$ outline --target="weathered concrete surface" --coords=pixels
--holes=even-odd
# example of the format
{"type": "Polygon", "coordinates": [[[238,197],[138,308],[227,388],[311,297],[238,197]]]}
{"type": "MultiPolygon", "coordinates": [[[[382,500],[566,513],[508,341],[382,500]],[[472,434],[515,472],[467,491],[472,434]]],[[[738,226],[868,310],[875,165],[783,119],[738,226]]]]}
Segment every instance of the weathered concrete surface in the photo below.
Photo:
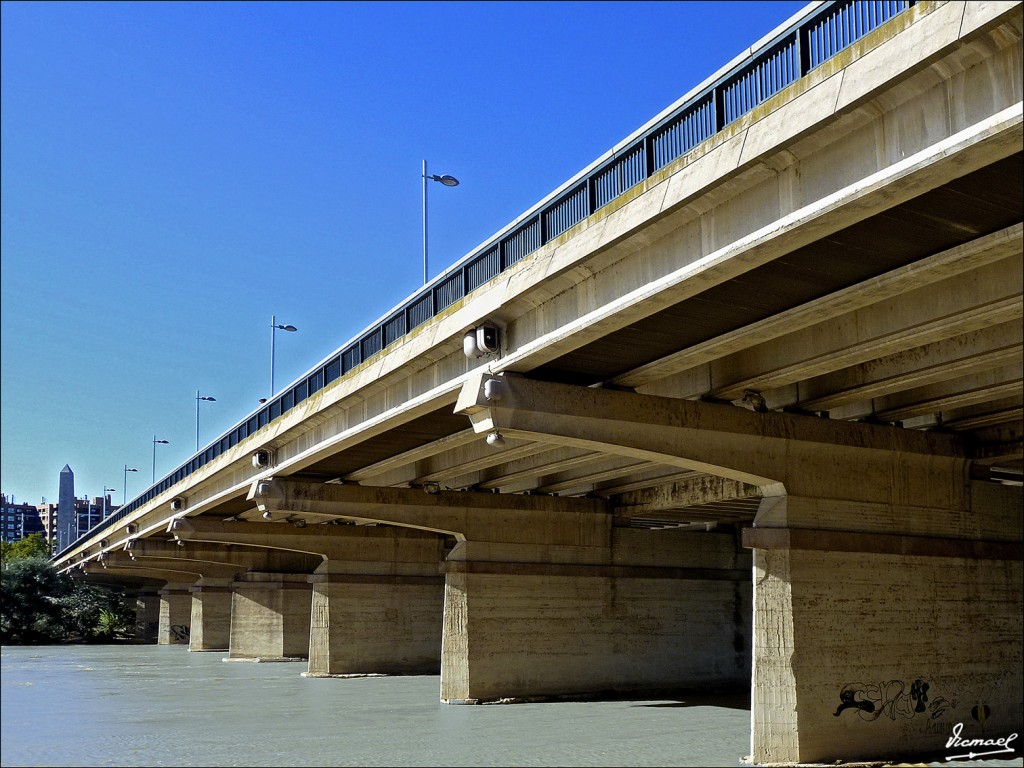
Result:
{"type": "Polygon", "coordinates": [[[313,591],[308,677],[323,677],[365,674],[438,674],[441,666],[441,637],[444,585],[443,576],[437,575],[438,561],[430,563],[435,575],[426,576],[359,574],[342,564],[331,561],[311,577],[313,591]],[[329,573],[330,569],[342,565],[343,573],[329,573]]]}
{"type": "MultiPolygon", "coordinates": [[[[232,551],[277,552],[279,557],[299,554],[318,566],[308,579],[311,585],[310,622],[308,628],[308,677],[357,674],[436,674],[440,666],[443,579],[438,570],[443,554],[443,537],[438,534],[406,528],[346,525],[297,528],[283,523],[220,522],[185,518],[176,522],[171,531],[191,551],[193,547],[233,545],[232,551]]],[[[264,653],[253,649],[259,641],[243,637],[242,622],[252,633],[268,630],[267,618],[254,616],[252,586],[246,588],[246,599],[235,600],[235,609],[242,612],[232,620],[238,627],[230,657],[248,657],[264,653]]],[[[281,520],[299,511],[294,504],[276,504],[273,510],[263,508],[281,520]]],[[[287,605],[299,598],[282,595],[287,605]]],[[[261,604],[265,610],[270,604],[266,598],[261,604]]],[[[267,653],[276,652],[275,645],[267,653]]]]}
{"type": "Polygon", "coordinates": [[[158,640],[159,628],[160,602],[158,592],[141,592],[134,596],[135,608],[135,639],[140,641],[156,643],[158,640]]]}
{"type": "MultiPolygon", "coordinates": [[[[170,542],[139,539],[127,542],[125,549],[134,564],[171,569],[180,569],[195,572],[197,581],[190,589],[192,599],[190,651],[229,651],[233,577],[251,569],[259,571],[302,570],[313,566],[311,559],[292,552],[251,547],[234,547],[227,545],[202,542],[170,542]]],[[[126,555],[115,555],[123,560],[126,555]]]]}
{"type": "MultiPolygon", "coordinates": [[[[882,250],[890,211],[1019,155],[1022,144],[1021,5],[1015,2],[921,2],[539,250],[375,359],[353,371],[208,465],[126,521],[162,531],[169,496],[188,494],[190,514],[203,514],[242,497],[260,473],[248,461],[254,447],[271,446],[279,476],[309,471],[453,402],[469,370],[484,363],[465,360],[461,333],[483,321],[498,321],[504,331],[502,356],[486,363],[490,371],[532,373],[638,323],[784,259],[812,243],[825,243],[852,227],[873,223],[882,250]]],[[[1019,520],[967,482],[972,464],[960,448],[947,452],[939,435],[921,450],[859,439],[875,432],[821,427],[826,440],[806,439],[796,419],[763,420],[765,432],[712,423],[678,434],[652,421],[627,426],[620,413],[617,424],[590,424],[589,445],[714,472],[767,490],[751,544],[756,559],[753,747],[754,761],[793,761],[815,753],[830,740],[840,759],[853,710],[835,711],[836,686],[859,679],[830,680],[823,677],[818,621],[835,605],[826,628],[846,633],[841,651],[869,677],[971,691],[1007,663],[1010,677],[1019,674],[1020,657],[978,656],[1004,633],[995,620],[978,621],[985,646],[969,642],[945,614],[959,605],[929,591],[931,583],[968,560],[986,572],[963,582],[1005,591],[1010,641],[1020,641],[1019,557],[1006,560],[1002,545],[1020,540],[1019,520]],[[890,645],[894,623],[875,620],[892,606],[901,617],[923,607],[917,637],[932,638],[916,671],[890,645]],[[889,596],[890,571],[908,580],[906,595],[889,596]],[[946,654],[968,677],[950,681],[940,663],[946,654]],[[830,534],[812,548],[804,538],[807,529],[830,534]],[[956,555],[958,539],[972,544],[956,555]]],[[[738,322],[636,368],[623,366],[611,383],[676,398],[736,396],[751,385],[771,408],[809,404],[844,417],[916,418],[923,403],[885,393],[893,378],[870,379],[877,361],[902,376],[935,377],[945,364],[970,366],[975,353],[1004,355],[1012,335],[988,330],[1020,324],[1020,227],[997,232],[964,228],[975,239],[920,258],[876,279],[853,281],[834,294],[796,296],[802,304],[749,325],[738,322]]],[[[474,684],[470,642],[461,630],[497,606],[493,579],[516,567],[526,605],[542,610],[546,588],[564,610],[581,566],[607,567],[612,544],[598,516],[577,521],[578,531],[527,509],[494,509],[502,525],[473,522],[485,514],[402,508],[400,494],[388,496],[389,509],[359,513],[355,494],[330,515],[425,528],[464,537],[447,578],[469,578],[452,618],[451,648],[466,658],[466,689],[474,684]],[[535,524],[546,527],[542,537],[523,531],[535,524]]],[[[520,434],[568,448],[581,437],[571,426],[578,413],[519,422],[520,434]]],[[[876,720],[871,735],[876,752],[922,741],[876,720]]],[[[1006,427],[1008,457],[1020,461],[1019,394],[1009,391],[1005,411],[1019,416],[1006,427]]],[[[380,485],[406,485],[417,479],[417,462],[395,463],[380,485]]],[[[955,392],[931,392],[932,403],[978,396],[966,378],[955,392]]],[[[999,363],[1004,388],[1019,382],[1016,358],[999,363]]],[[[867,257],[876,244],[867,239],[856,244],[867,257]]],[[[821,270],[842,266],[822,253],[821,270]]],[[[594,605],[607,595],[584,590],[594,605]]]]}
{"type": "MultiPolygon", "coordinates": [[[[157,565],[134,561],[126,554],[119,552],[108,552],[100,559],[82,563],[81,567],[83,571],[101,578],[108,577],[115,581],[122,580],[144,579],[163,584],[157,591],[158,598],[156,640],[158,644],[185,644],[189,642],[190,628],[191,598],[188,591],[191,584],[200,578],[200,574],[193,569],[178,567],[165,568],[157,565]]],[[[137,623],[140,608],[145,614],[152,610],[152,605],[137,606],[137,623]]]]}
{"type": "Polygon", "coordinates": [[[198,652],[215,651],[228,651],[230,642],[231,607],[233,591],[231,579],[208,578],[204,577],[190,587],[192,598],[191,612],[190,651],[198,652]]]}
{"type": "MultiPolygon", "coordinates": [[[[466,383],[457,405],[480,433],[494,430],[553,444],[588,447],[629,456],[658,456],[663,463],[698,469],[760,486],[764,495],[746,542],[755,552],[752,757],[757,763],[814,762],[934,750],[939,736],[950,733],[955,717],[969,715],[964,696],[1001,713],[1000,726],[1009,731],[1021,720],[1021,606],[1022,510],[1019,490],[970,481],[966,446],[960,438],[878,425],[830,421],[815,416],[751,411],[742,408],[482,374],[466,383]],[[864,729],[856,725],[884,715],[899,726],[864,729]],[[982,609],[964,607],[986,591],[995,601],[982,609]],[[978,655],[978,637],[999,650],[978,655]],[[927,705],[924,684],[933,692],[927,705]],[[912,640],[901,634],[912,627],[912,640]]],[[[471,623],[469,591],[450,579],[447,597],[456,607],[445,633],[465,656],[481,629],[471,623]]],[[[510,585],[489,601],[531,598],[510,585]]],[[[593,595],[575,593],[564,604],[587,606],[593,595]]],[[[448,675],[465,689],[469,673],[448,675]]],[[[558,630],[544,626],[541,635],[558,637],[558,630]]],[[[614,616],[614,606],[594,613],[614,616]]]]}
{"type": "Polygon", "coordinates": [[[982,734],[971,708],[987,706],[986,734],[1004,736],[1020,731],[1023,714],[1021,704],[1021,561],[782,549],[755,549],[755,660],[752,687],[756,763],[774,763],[869,759],[916,752],[938,754],[956,723],[963,723],[972,738],[982,734]]]}
{"type": "Polygon", "coordinates": [[[271,661],[306,660],[309,656],[311,591],[307,573],[265,573],[249,571],[232,584],[231,622],[228,659],[239,661],[271,661]]]}
{"type": "MultiPolygon", "coordinates": [[[[471,701],[590,692],[707,685],[740,686],[749,678],[749,555],[739,551],[733,534],[662,532],[657,537],[643,531],[613,530],[607,504],[598,500],[388,488],[309,483],[275,478],[255,483],[250,496],[262,512],[406,525],[450,534],[459,542],[446,557],[441,658],[441,695],[445,701],[471,701]]],[[[379,610],[380,591],[364,589],[371,610],[379,610]]],[[[425,610],[420,621],[436,629],[438,615],[425,610]]],[[[314,632],[322,620],[314,613],[314,632]]],[[[353,638],[353,650],[363,645],[353,638]]],[[[370,626],[371,638],[380,631],[370,626]]]]}
{"type": "MultiPolygon", "coordinates": [[[[731,534],[675,531],[651,532],[615,529],[605,565],[550,562],[540,547],[533,549],[531,561],[511,560],[501,548],[467,542],[455,548],[446,564],[444,644],[442,658],[441,699],[450,702],[474,702],[510,698],[678,688],[727,688],[745,685],[750,673],[750,612],[749,561],[731,534]]],[[[531,555],[518,547],[522,560],[531,555]]]]}
{"type": "Polygon", "coordinates": [[[160,600],[158,634],[158,644],[189,644],[190,631],[192,600],[189,590],[192,582],[169,582],[158,592],[160,600]]]}

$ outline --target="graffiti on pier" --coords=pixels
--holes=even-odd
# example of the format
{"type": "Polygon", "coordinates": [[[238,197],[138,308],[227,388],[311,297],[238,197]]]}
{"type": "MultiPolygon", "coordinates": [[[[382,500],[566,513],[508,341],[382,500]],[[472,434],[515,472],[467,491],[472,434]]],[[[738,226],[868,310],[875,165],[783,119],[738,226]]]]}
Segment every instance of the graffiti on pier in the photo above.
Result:
{"type": "Polygon", "coordinates": [[[169,630],[173,640],[180,642],[183,642],[189,640],[190,634],[190,629],[189,625],[170,625],[169,630]]]}
{"type": "Polygon", "coordinates": [[[911,718],[925,713],[931,719],[935,719],[943,715],[951,706],[950,702],[942,697],[929,697],[929,683],[917,678],[909,686],[903,680],[889,680],[879,684],[849,683],[843,686],[839,693],[840,703],[833,715],[839,717],[845,710],[854,710],[862,720],[872,721],[885,717],[891,720],[899,718],[911,718]]]}

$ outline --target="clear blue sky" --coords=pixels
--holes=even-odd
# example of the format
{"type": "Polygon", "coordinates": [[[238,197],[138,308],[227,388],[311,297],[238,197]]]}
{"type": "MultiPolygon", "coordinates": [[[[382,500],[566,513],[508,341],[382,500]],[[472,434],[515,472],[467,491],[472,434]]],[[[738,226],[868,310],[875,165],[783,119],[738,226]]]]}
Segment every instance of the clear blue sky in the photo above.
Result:
{"type": "Polygon", "coordinates": [[[421,163],[462,180],[457,189],[430,185],[429,210],[431,276],[441,272],[804,6],[803,2],[138,2],[5,2],[1,4],[2,121],[0,241],[2,340],[1,490],[18,501],[56,501],[59,471],[67,463],[74,469],[77,495],[99,496],[106,485],[121,503],[125,465],[140,470],[127,476],[129,500],[149,486],[155,437],[171,441],[157,447],[157,479],[195,453],[195,390],[217,398],[200,404],[203,445],[245,417],[269,391],[270,315],[300,331],[277,334],[275,382],[279,391],[422,285],[421,163]]]}

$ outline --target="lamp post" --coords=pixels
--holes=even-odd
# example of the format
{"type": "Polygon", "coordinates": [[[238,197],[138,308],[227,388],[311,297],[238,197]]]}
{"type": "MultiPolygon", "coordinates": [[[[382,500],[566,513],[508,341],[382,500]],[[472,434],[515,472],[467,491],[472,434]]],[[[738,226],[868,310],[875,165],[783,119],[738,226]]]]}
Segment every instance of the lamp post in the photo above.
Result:
{"type": "Polygon", "coordinates": [[[153,452],[152,475],[151,483],[155,483],[155,471],[156,449],[156,444],[167,444],[170,442],[165,439],[157,439],[154,434],[153,441],[153,452]]]}
{"type": "Polygon", "coordinates": [[[102,509],[101,522],[107,515],[107,492],[113,492],[117,490],[114,488],[109,488],[104,485],[103,492],[102,503],[103,505],[102,509]]]}
{"type": "Polygon", "coordinates": [[[199,427],[200,421],[200,401],[214,401],[217,399],[211,396],[201,396],[199,391],[197,388],[196,397],[196,451],[199,452],[200,442],[199,434],[200,435],[199,427]]]}
{"type": "Polygon", "coordinates": [[[123,497],[122,506],[126,505],[126,496],[127,474],[129,472],[137,472],[138,470],[134,468],[128,468],[126,464],[124,466],[124,476],[123,497]]]}
{"type": "Polygon", "coordinates": [[[422,160],[422,202],[423,246],[423,281],[425,286],[428,280],[427,211],[427,180],[439,182],[445,186],[451,187],[458,186],[460,182],[452,176],[448,175],[428,175],[427,170],[427,160],[422,160]]]}
{"type": "Polygon", "coordinates": [[[289,324],[285,325],[277,324],[275,315],[272,315],[271,332],[270,369],[270,392],[271,398],[274,394],[275,389],[274,382],[275,339],[276,330],[279,329],[290,332],[294,332],[298,330],[294,325],[289,324]]]}

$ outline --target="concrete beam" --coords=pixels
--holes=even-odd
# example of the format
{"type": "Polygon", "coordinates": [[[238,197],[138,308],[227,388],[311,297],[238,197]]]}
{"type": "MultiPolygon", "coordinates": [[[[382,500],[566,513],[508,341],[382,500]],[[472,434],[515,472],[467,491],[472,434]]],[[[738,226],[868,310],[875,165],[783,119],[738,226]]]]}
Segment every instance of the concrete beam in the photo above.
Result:
{"type": "Polygon", "coordinates": [[[472,430],[465,430],[408,451],[403,452],[350,473],[344,476],[344,481],[357,483],[367,481],[443,452],[475,441],[476,437],[472,430]]]}
{"type": "Polygon", "coordinates": [[[538,544],[542,543],[606,547],[611,510],[604,500],[444,491],[429,493],[421,489],[389,488],[301,482],[282,478],[271,478],[253,483],[249,497],[266,514],[313,514],[367,523],[380,523],[448,534],[459,540],[538,544]]]}
{"type": "MultiPolygon", "coordinates": [[[[1024,356],[1024,328],[1019,322],[1010,321],[889,355],[874,360],[800,382],[799,393],[794,402],[809,410],[829,410],[870,400],[913,387],[925,386],[957,376],[972,374],[1019,362],[1024,356]]],[[[763,393],[773,408],[769,393],[763,393]]]]}
{"type": "Polygon", "coordinates": [[[616,500],[615,508],[616,514],[630,517],[683,509],[689,507],[739,500],[747,500],[761,497],[760,490],[755,486],[724,478],[705,475],[701,475],[665,485],[624,494],[616,500]]]}
{"type": "Polygon", "coordinates": [[[666,275],[577,316],[574,320],[502,357],[501,365],[508,371],[515,371],[519,362],[528,360],[531,368],[550,361],[621,328],[781,256],[979,168],[1018,152],[1022,139],[1021,103],[1011,106],[951,136],[790,213],[666,275]]]}
{"type": "Polygon", "coordinates": [[[124,589],[126,593],[134,591],[155,590],[167,582],[165,578],[149,578],[126,572],[118,573],[102,568],[98,563],[87,566],[71,568],[68,572],[71,577],[92,584],[116,587],[124,589]]]}
{"type": "MultiPolygon", "coordinates": [[[[135,567],[117,566],[104,567],[100,562],[83,564],[84,573],[108,575],[114,577],[139,580],[146,579],[163,583],[176,583],[182,581],[184,571],[179,570],[162,568],[134,566],[135,567]]],[[[194,574],[195,580],[199,578],[198,574],[194,574]]]]}
{"type": "MultiPolygon", "coordinates": [[[[293,572],[306,571],[317,566],[316,562],[305,553],[290,552],[279,549],[216,543],[179,538],[175,541],[159,541],[151,539],[134,539],[126,543],[125,548],[132,556],[150,559],[167,559],[173,561],[203,561],[230,565],[238,571],[253,570],[264,572],[293,572]]],[[[229,531],[232,524],[220,523],[229,531]]]]}
{"type": "Polygon", "coordinates": [[[284,571],[312,573],[326,562],[356,562],[374,564],[391,569],[402,563],[418,563],[423,561],[423,545],[435,546],[438,562],[441,558],[442,540],[436,534],[420,531],[373,526],[354,526],[312,525],[300,528],[280,523],[227,522],[185,517],[172,522],[168,531],[178,540],[187,542],[190,548],[194,543],[227,544],[299,554],[302,560],[290,564],[284,571]]]}
{"type": "Polygon", "coordinates": [[[1021,284],[1024,279],[1024,268],[1018,255],[931,286],[876,303],[830,322],[794,332],[739,353],[718,359],[710,365],[711,396],[732,400],[740,398],[745,390],[779,387],[906,350],[1010,321],[1019,321],[1024,312],[1021,284]]]}
{"type": "Polygon", "coordinates": [[[789,311],[743,327],[667,356],[612,379],[608,383],[623,387],[638,388],[673,375],[811,327],[821,323],[961,274],[1020,253],[1024,236],[1024,226],[1018,224],[933,255],[858,284],[801,305],[789,311]]]}
{"type": "Polygon", "coordinates": [[[465,384],[455,410],[468,416],[477,432],[501,431],[517,437],[622,455],[717,475],[760,487],[767,497],[786,493],[898,504],[947,507],[962,479],[965,448],[958,437],[783,413],[757,413],[738,407],[528,380],[522,377],[481,373],[465,384]]]}
{"type": "Polygon", "coordinates": [[[118,568],[131,568],[138,567],[146,569],[156,569],[190,574],[196,577],[190,580],[195,581],[203,578],[224,579],[230,579],[240,572],[247,570],[244,566],[181,558],[180,559],[139,557],[128,553],[108,553],[100,557],[105,567],[118,568]]]}

